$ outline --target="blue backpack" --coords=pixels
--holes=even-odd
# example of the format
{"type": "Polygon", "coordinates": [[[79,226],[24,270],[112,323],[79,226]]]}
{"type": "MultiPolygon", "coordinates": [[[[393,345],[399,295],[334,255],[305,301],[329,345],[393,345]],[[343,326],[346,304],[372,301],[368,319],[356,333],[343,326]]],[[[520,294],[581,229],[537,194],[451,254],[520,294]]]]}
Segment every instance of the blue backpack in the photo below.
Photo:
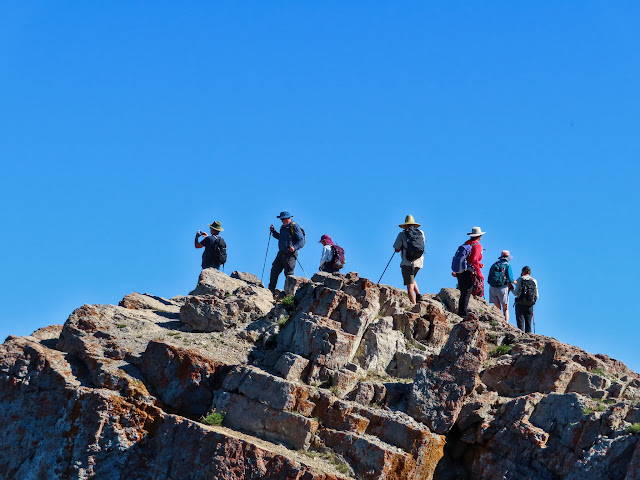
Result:
{"type": "Polygon", "coordinates": [[[457,274],[461,273],[469,269],[467,258],[470,253],[472,249],[472,245],[462,244],[464,245],[459,246],[453,258],[452,263],[452,271],[457,274]]]}

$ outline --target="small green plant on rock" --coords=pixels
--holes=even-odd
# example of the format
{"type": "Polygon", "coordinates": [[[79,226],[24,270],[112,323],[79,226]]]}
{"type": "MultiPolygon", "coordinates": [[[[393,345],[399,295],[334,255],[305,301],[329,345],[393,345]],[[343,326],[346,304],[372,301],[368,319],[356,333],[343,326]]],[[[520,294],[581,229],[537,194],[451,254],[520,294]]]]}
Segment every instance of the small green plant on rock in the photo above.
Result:
{"type": "Polygon", "coordinates": [[[606,376],[606,374],[602,368],[598,367],[590,370],[589,371],[590,373],[599,375],[600,376],[606,376]]]}
{"type": "Polygon", "coordinates": [[[494,327],[498,325],[498,322],[495,320],[491,320],[490,323],[491,326],[494,327]]]}
{"type": "Polygon", "coordinates": [[[277,323],[279,330],[282,330],[288,321],[289,320],[289,316],[282,316],[278,321],[277,323]]]}
{"type": "Polygon", "coordinates": [[[214,408],[205,416],[200,417],[199,421],[202,423],[207,425],[218,426],[222,425],[224,418],[223,413],[217,412],[214,408]]]}
{"type": "Polygon", "coordinates": [[[495,357],[507,354],[510,352],[513,347],[513,345],[509,344],[505,344],[498,346],[489,353],[490,356],[495,357]]]}
{"type": "Polygon", "coordinates": [[[585,415],[591,415],[589,414],[593,413],[593,409],[587,407],[582,410],[582,414],[585,415]]]}
{"type": "Polygon", "coordinates": [[[295,306],[295,300],[293,295],[289,295],[283,298],[281,303],[284,308],[288,311],[290,312],[294,310],[295,306]]]}
{"type": "Polygon", "coordinates": [[[118,328],[120,329],[128,327],[127,326],[127,324],[121,323],[122,324],[118,324],[117,327],[118,328]]]}
{"type": "Polygon", "coordinates": [[[625,430],[626,433],[629,434],[640,434],[640,423],[634,423],[625,430]]]}

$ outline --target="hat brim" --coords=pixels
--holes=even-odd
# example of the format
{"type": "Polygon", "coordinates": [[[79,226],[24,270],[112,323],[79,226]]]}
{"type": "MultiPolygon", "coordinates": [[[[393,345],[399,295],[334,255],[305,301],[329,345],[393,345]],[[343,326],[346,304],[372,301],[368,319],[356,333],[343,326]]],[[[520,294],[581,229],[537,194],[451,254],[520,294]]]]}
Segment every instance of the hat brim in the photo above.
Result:
{"type": "Polygon", "coordinates": [[[225,230],[221,227],[216,227],[210,224],[209,223],[209,227],[213,230],[218,231],[223,231],[225,230]]]}
{"type": "Polygon", "coordinates": [[[410,227],[409,226],[419,227],[422,225],[418,223],[404,223],[399,225],[400,228],[410,227]]]}
{"type": "Polygon", "coordinates": [[[486,232],[474,233],[470,232],[466,235],[473,237],[481,236],[485,234],[486,234],[486,232]]]}
{"type": "Polygon", "coordinates": [[[292,215],[288,216],[278,216],[275,218],[282,219],[286,219],[291,218],[294,216],[292,215]]]}

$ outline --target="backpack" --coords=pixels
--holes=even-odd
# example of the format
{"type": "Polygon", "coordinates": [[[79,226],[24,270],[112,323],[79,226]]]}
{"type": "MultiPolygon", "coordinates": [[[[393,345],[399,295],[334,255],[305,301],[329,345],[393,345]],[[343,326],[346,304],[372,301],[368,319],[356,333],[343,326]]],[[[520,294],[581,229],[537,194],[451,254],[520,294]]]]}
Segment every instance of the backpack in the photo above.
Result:
{"type": "Polygon", "coordinates": [[[213,250],[215,262],[220,265],[224,265],[226,263],[227,259],[226,243],[222,237],[218,237],[217,241],[213,244],[213,250]]]}
{"type": "Polygon", "coordinates": [[[535,293],[536,287],[535,283],[533,279],[529,278],[530,279],[522,279],[520,294],[517,298],[515,303],[526,306],[533,306],[536,302],[535,293]]]}
{"type": "Polygon", "coordinates": [[[331,268],[341,269],[346,262],[345,260],[344,249],[337,245],[331,245],[332,253],[332,259],[328,262],[327,266],[331,268]]]}
{"type": "MultiPolygon", "coordinates": [[[[304,247],[306,242],[306,235],[304,230],[301,226],[300,229],[302,233],[302,244],[300,248],[304,247]]],[[[295,236],[295,232],[294,225],[296,224],[295,222],[291,222],[290,227],[290,232],[293,238],[295,236]]]]}
{"type": "Polygon", "coordinates": [[[490,286],[495,287],[504,287],[507,283],[507,270],[509,265],[508,262],[501,261],[499,260],[491,266],[487,280],[490,286]]]}
{"type": "Polygon", "coordinates": [[[406,241],[405,258],[409,261],[414,261],[420,258],[424,253],[425,249],[425,245],[424,238],[421,231],[414,227],[409,227],[404,230],[405,239],[406,241]]]}
{"type": "Polygon", "coordinates": [[[467,262],[467,258],[470,253],[472,249],[472,245],[462,244],[464,245],[459,246],[453,257],[452,262],[452,271],[458,274],[463,272],[469,269],[469,266],[467,262]]]}

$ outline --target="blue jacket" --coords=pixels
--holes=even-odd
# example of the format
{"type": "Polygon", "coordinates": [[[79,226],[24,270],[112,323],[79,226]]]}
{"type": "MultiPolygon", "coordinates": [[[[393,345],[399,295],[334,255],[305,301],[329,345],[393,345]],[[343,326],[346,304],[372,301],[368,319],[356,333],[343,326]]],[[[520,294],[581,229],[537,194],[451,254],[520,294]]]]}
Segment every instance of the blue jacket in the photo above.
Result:
{"type": "Polygon", "coordinates": [[[288,225],[282,225],[279,233],[274,231],[273,234],[274,238],[278,239],[278,245],[279,251],[287,251],[290,245],[293,246],[296,251],[303,247],[303,234],[299,224],[292,222],[288,225]],[[291,234],[292,226],[294,232],[293,237],[291,234]]]}

